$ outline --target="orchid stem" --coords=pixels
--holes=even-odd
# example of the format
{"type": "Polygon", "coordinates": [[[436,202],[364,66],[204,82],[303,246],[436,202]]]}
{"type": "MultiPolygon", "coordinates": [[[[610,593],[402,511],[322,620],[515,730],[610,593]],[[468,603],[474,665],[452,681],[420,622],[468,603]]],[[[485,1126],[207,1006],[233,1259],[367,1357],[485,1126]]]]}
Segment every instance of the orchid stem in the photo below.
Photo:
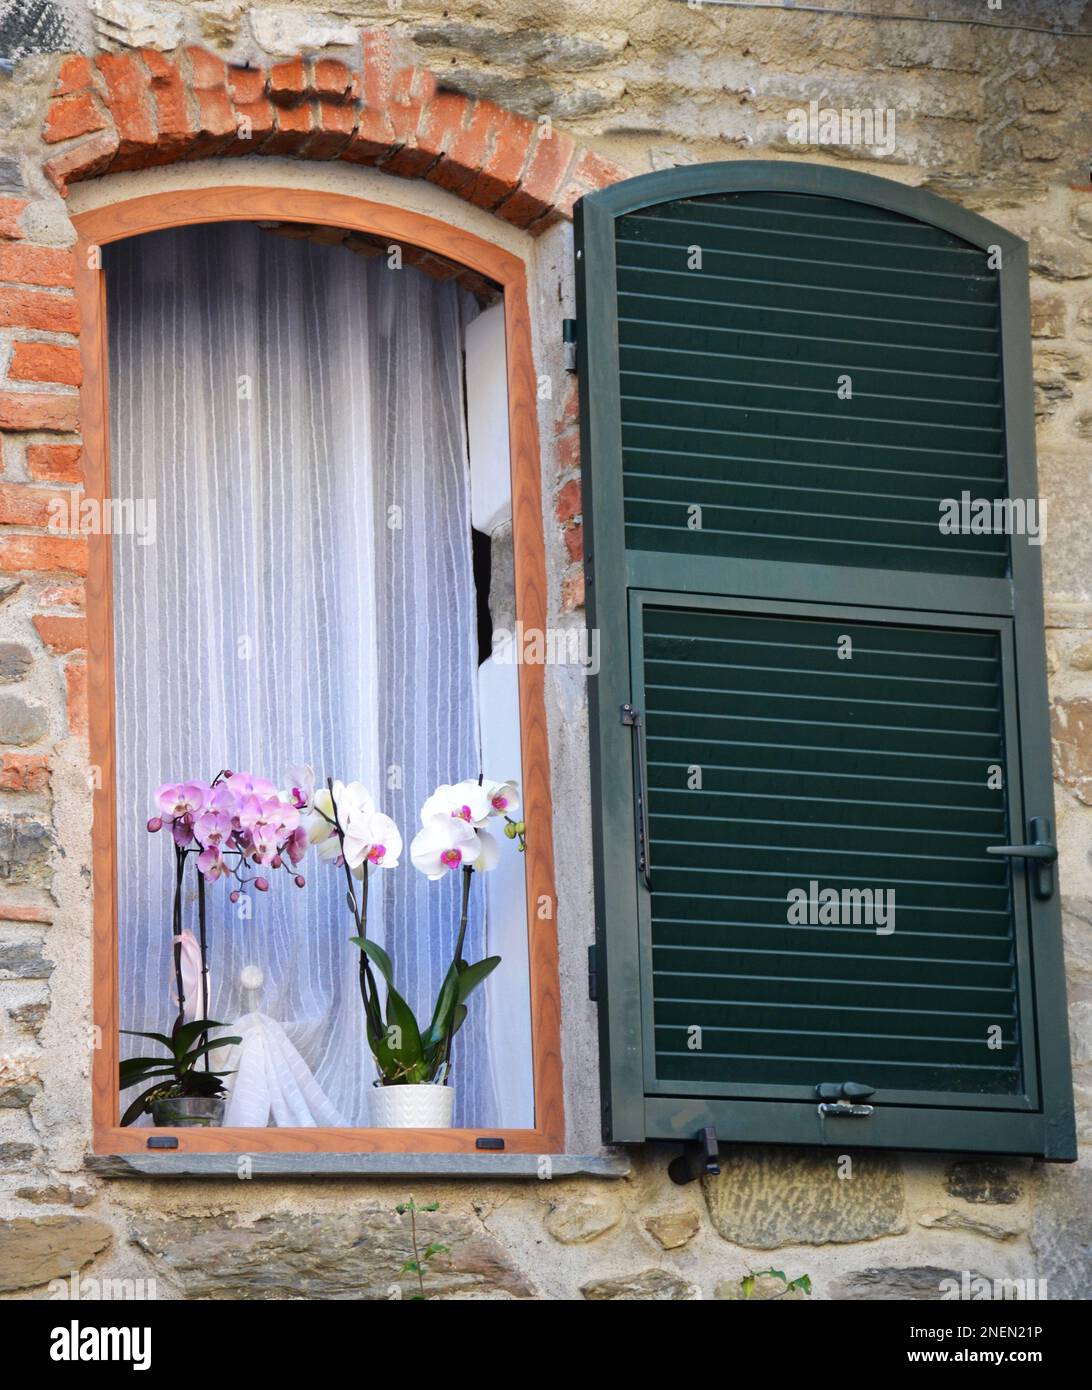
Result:
{"type": "MultiPolygon", "coordinates": [[[[209,979],[208,955],[207,950],[205,883],[204,876],[194,863],[197,876],[197,889],[201,975],[201,992],[200,1017],[206,1019],[210,1017],[209,979]]],[[[204,1055],[204,1065],[206,1073],[211,1070],[210,1054],[206,1051],[204,1055]]],[[[208,1044],[208,1032],[201,1034],[202,1044],[208,1044]]]]}
{"type": "Polygon", "coordinates": [[[183,1026],[185,1014],[185,997],[182,967],[182,889],[186,855],[185,847],[175,844],[176,872],[173,905],[173,938],[174,960],[178,1001],[178,1014],[175,1025],[176,1030],[183,1026]]]}

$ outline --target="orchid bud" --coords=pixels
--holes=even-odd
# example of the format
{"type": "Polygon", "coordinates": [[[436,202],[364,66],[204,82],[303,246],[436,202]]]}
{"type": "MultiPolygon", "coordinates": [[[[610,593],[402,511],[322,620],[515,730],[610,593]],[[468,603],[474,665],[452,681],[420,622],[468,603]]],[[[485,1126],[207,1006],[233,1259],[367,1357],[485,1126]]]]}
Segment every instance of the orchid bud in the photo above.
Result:
{"type": "Polygon", "coordinates": [[[506,822],[504,829],[504,833],[507,838],[514,839],[517,833],[515,824],[511,822],[506,822]]]}
{"type": "Polygon", "coordinates": [[[230,902],[234,904],[238,902],[242,896],[240,890],[235,890],[230,893],[229,898],[230,902]]]}
{"type": "Polygon", "coordinates": [[[281,868],[283,863],[282,857],[278,854],[271,860],[271,867],[275,869],[281,868]]]}
{"type": "Polygon", "coordinates": [[[148,820],[146,829],[150,832],[157,832],[162,828],[163,824],[162,818],[157,816],[148,820]]]}
{"type": "Polygon", "coordinates": [[[294,881],[297,887],[302,888],[304,887],[306,881],[304,875],[296,875],[294,881]]]}
{"type": "Polygon", "coordinates": [[[268,881],[264,877],[259,877],[254,880],[254,886],[256,890],[264,892],[268,891],[269,885],[268,881]]]}

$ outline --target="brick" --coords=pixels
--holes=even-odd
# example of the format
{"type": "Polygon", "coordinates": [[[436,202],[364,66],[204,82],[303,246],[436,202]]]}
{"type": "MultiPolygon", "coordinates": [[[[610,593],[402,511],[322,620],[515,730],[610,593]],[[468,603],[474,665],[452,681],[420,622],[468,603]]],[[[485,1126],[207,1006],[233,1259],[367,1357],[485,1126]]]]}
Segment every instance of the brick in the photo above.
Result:
{"type": "Polygon", "coordinates": [[[52,914],[45,909],[27,905],[6,904],[0,907],[0,920],[47,925],[51,925],[53,920],[52,914]]]}
{"type": "Polygon", "coordinates": [[[144,168],[157,147],[158,135],[150,103],[150,84],[147,72],[134,53],[100,54],[95,62],[105,82],[108,107],[118,133],[119,143],[111,168],[116,171],[144,168]]]}
{"type": "Polygon", "coordinates": [[[497,215],[520,228],[529,228],[543,218],[550,219],[535,230],[543,230],[550,222],[560,220],[555,205],[576,154],[576,147],[571,138],[562,132],[542,129],[517,190],[496,209],[497,215]]]}
{"type": "Polygon", "coordinates": [[[83,481],[83,474],[80,462],[82,450],[80,445],[44,444],[29,444],[26,449],[27,470],[31,478],[37,481],[61,483],[78,483],[83,481]]]}
{"type": "Polygon", "coordinates": [[[314,93],[320,98],[343,102],[348,98],[353,89],[354,83],[353,77],[347,65],[341,61],[330,59],[321,59],[315,62],[312,86],[314,93]]]}
{"type": "Polygon", "coordinates": [[[555,509],[558,520],[565,524],[581,516],[581,486],[579,480],[573,479],[564,484],[559,490],[555,502],[555,509]]]}
{"type": "Polygon", "coordinates": [[[88,567],[88,543],[85,537],[8,535],[0,537],[0,570],[9,573],[37,572],[42,573],[66,573],[86,576],[88,567]]]}
{"type": "Polygon", "coordinates": [[[0,429],[35,431],[75,432],[78,426],[78,395],[50,394],[30,392],[0,393],[0,429]]]}
{"type": "Polygon", "coordinates": [[[583,524],[577,524],[564,531],[564,539],[570,560],[575,561],[581,560],[583,555],[582,541],[583,535],[583,524]]]}
{"type": "Polygon", "coordinates": [[[53,92],[54,97],[63,96],[94,86],[94,70],[89,58],[78,55],[70,55],[63,60],[59,72],[57,83],[53,92]]]}
{"type": "MultiPolygon", "coordinates": [[[[0,791],[35,792],[49,789],[50,764],[48,756],[35,754],[4,753],[0,762],[0,791]]],[[[12,909],[6,907],[1,915],[7,920],[41,920],[33,917],[13,917],[9,915],[12,909]]],[[[38,909],[15,909],[30,912],[38,909]]]]}
{"type": "Polygon", "coordinates": [[[489,140],[490,151],[478,174],[461,193],[464,198],[485,209],[492,209],[516,191],[522,171],[534,144],[538,126],[525,118],[496,108],[490,125],[489,140]]]}
{"type": "Polygon", "coordinates": [[[392,36],[387,29],[364,30],[361,37],[362,55],[362,98],[365,108],[380,110],[386,107],[390,99],[394,69],[394,45],[392,36]]]}
{"type": "Polygon", "coordinates": [[[109,122],[89,89],[70,96],[56,99],[50,102],[43,132],[44,141],[49,144],[58,143],[107,128],[109,122]]]}
{"type": "Polygon", "coordinates": [[[53,294],[44,291],[0,286],[0,328],[23,328],[72,333],[77,333],[79,328],[78,306],[71,294],[53,294]]]}
{"type": "Polygon", "coordinates": [[[59,495],[67,503],[67,494],[60,494],[48,489],[35,488],[21,483],[9,484],[0,484],[0,525],[9,525],[35,527],[47,527],[54,513],[52,506],[59,495]]]}
{"type": "Polygon", "coordinates": [[[237,106],[253,104],[265,98],[267,81],[265,71],[260,68],[249,68],[231,64],[227,69],[226,78],[227,90],[232,100],[237,106]]]}
{"type": "Polygon", "coordinates": [[[186,88],[179,66],[155,50],[141,50],[141,56],[149,73],[158,134],[156,150],[150,161],[155,164],[163,164],[180,157],[192,147],[196,136],[188,105],[186,88]]]}
{"type": "Polygon", "coordinates": [[[583,608],[585,603],[585,584],[583,567],[574,565],[568,569],[562,578],[561,587],[561,610],[567,612],[583,608]]]}
{"type": "Polygon", "coordinates": [[[487,135],[489,124],[488,103],[473,102],[461,94],[441,92],[430,102],[422,124],[423,138],[442,153],[436,165],[427,172],[426,178],[453,193],[465,186],[477,173],[487,154],[487,135]]]}
{"type": "Polygon", "coordinates": [[[399,148],[383,161],[383,171],[407,178],[420,177],[437,162],[438,152],[418,142],[417,131],[425,110],[438,93],[437,80],[431,72],[422,68],[406,68],[398,72],[393,79],[388,113],[395,140],[399,148]]]}
{"type": "Polygon", "coordinates": [[[630,178],[632,173],[623,166],[598,154],[592,150],[585,150],[577,161],[572,176],[592,190],[599,190],[630,178]]]}
{"type": "Polygon", "coordinates": [[[65,666],[65,676],[67,691],[67,707],[69,732],[75,736],[85,736],[88,730],[87,709],[87,664],[81,660],[69,660],[65,666]]]}
{"type": "Polygon", "coordinates": [[[358,114],[356,128],[349,142],[338,157],[350,163],[373,165],[386,157],[394,150],[396,142],[392,126],[386,110],[371,110],[366,108],[358,114]]]}
{"type": "Polygon", "coordinates": [[[18,245],[0,245],[0,280],[13,281],[19,284],[58,288],[73,288],[75,281],[75,259],[73,251],[69,249],[22,244],[18,245]]]}
{"type": "Polygon", "coordinates": [[[27,205],[27,200],[15,198],[0,198],[0,239],[11,240],[18,240],[23,236],[18,224],[18,219],[27,205]]]}
{"type": "Polygon", "coordinates": [[[556,211],[566,218],[571,218],[573,206],[578,199],[586,194],[630,177],[630,173],[621,166],[589,150],[585,150],[580,154],[566,183],[556,201],[556,211]]]}
{"type": "Polygon", "coordinates": [[[356,113],[352,107],[322,98],[316,105],[315,112],[319,129],[308,142],[304,152],[308,159],[332,159],[337,157],[352,139],[356,126],[356,113]]]}
{"type": "Polygon", "coordinates": [[[97,134],[46,162],[44,169],[47,176],[62,195],[66,197],[69,183],[97,176],[109,167],[120,145],[118,133],[111,129],[97,134]]]}
{"type": "Polygon", "coordinates": [[[198,108],[198,138],[187,153],[186,159],[194,159],[217,153],[235,139],[237,131],[237,120],[227,89],[227,66],[222,60],[202,48],[190,47],[185,50],[189,63],[192,91],[198,108]]]}
{"type": "Polygon", "coordinates": [[[557,467],[559,472],[566,472],[580,468],[580,444],[578,431],[573,430],[558,439],[556,449],[557,467]]]}
{"type": "Polygon", "coordinates": [[[304,100],[308,89],[307,74],[302,57],[297,57],[289,61],[271,66],[269,77],[269,95],[275,104],[287,106],[296,106],[304,100]]]}
{"type": "Polygon", "coordinates": [[[39,595],[39,605],[43,607],[85,607],[85,586],[81,581],[72,583],[51,585],[43,589],[39,595]]]}
{"type": "Polygon", "coordinates": [[[313,132],[311,108],[306,104],[294,107],[277,107],[275,112],[276,130],[262,145],[259,153],[266,155],[294,154],[299,152],[308,141],[313,132]]]}
{"type": "Polygon", "coordinates": [[[16,343],[8,376],[15,380],[58,383],[77,386],[81,383],[82,373],[79,349],[52,343],[16,343]]]}
{"type": "Polygon", "coordinates": [[[66,654],[76,650],[85,650],[87,645],[87,625],[84,617],[76,617],[35,614],[32,619],[33,624],[45,646],[55,654],[66,654]]]}

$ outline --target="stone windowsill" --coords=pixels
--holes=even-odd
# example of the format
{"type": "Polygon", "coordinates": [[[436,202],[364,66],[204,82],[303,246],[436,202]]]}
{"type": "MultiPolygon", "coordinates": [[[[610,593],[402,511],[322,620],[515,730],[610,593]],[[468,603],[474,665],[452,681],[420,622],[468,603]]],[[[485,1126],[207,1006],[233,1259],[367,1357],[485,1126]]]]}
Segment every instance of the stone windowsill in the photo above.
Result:
{"type": "MultiPolygon", "coordinates": [[[[542,1156],[534,1154],[420,1153],[247,1153],[250,1178],[472,1178],[478,1180],[511,1179],[542,1179],[542,1156]]],[[[116,1155],[89,1155],[85,1160],[85,1169],[101,1177],[136,1178],[157,1177],[238,1178],[240,1154],[151,1152],[116,1155]]],[[[629,1157],[621,1151],[596,1154],[549,1154],[549,1178],[576,1176],[604,1179],[626,1178],[631,1168],[629,1157]]]]}

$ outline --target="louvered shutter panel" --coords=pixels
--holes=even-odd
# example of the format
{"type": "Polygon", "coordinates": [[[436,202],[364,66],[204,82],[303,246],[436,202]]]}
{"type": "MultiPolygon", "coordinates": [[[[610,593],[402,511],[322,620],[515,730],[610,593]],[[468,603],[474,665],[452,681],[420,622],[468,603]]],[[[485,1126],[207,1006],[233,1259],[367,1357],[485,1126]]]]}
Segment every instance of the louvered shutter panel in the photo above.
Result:
{"type": "Polygon", "coordinates": [[[591,687],[602,1072],[607,1139],[692,1138],[712,1124],[719,1138],[1075,1156],[1058,898],[1053,864],[988,850],[1053,838],[1039,553],[1026,536],[986,530],[947,535],[939,524],[946,500],[1035,498],[1024,245],[1005,231],[934,197],[865,176],[797,165],[727,164],[649,175],[584,199],[577,209],[578,310],[589,622],[600,632],[601,668],[591,687]]]}

